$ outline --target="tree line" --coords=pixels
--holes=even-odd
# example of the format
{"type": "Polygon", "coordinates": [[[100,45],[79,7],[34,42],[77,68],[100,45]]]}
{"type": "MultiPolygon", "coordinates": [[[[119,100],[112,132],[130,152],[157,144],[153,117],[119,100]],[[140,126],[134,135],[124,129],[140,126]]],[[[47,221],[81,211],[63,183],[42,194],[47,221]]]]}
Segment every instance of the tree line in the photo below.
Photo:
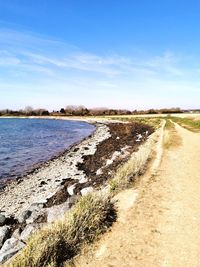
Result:
{"type": "Polygon", "coordinates": [[[28,106],[26,108],[18,110],[14,110],[8,109],[0,110],[0,116],[49,116],[50,114],[51,113],[47,110],[42,108],[38,109],[33,109],[32,107],[28,106]]]}
{"type": "Polygon", "coordinates": [[[139,110],[135,110],[131,111],[126,109],[111,109],[102,107],[100,108],[95,108],[89,109],[84,106],[75,106],[69,105],[64,108],[62,108],[59,110],[48,111],[47,109],[39,108],[40,109],[35,109],[30,106],[28,106],[23,109],[18,110],[14,110],[8,109],[0,110],[0,116],[102,116],[123,115],[132,115],[153,114],[161,114],[182,113],[186,111],[179,108],[169,108],[159,109],[139,110]]]}

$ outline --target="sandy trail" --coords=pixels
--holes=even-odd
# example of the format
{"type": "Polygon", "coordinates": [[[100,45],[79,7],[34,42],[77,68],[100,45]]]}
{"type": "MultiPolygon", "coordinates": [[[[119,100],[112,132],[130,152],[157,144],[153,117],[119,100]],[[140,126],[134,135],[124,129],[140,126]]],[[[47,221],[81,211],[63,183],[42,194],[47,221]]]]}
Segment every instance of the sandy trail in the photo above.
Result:
{"type": "Polygon", "coordinates": [[[176,125],[177,134],[182,138],[182,144],[177,147],[172,147],[165,151],[162,162],[156,175],[151,176],[147,174],[139,181],[135,189],[131,189],[124,191],[117,196],[119,200],[119,218],[110,231],[101,237],[100,240],[90,247],[80,256],[78,256],[75,262],[75,266],[80,267],[88,266],[93,267],[180,267],[200,267],[200,134],[191,132],[176,125]]]}

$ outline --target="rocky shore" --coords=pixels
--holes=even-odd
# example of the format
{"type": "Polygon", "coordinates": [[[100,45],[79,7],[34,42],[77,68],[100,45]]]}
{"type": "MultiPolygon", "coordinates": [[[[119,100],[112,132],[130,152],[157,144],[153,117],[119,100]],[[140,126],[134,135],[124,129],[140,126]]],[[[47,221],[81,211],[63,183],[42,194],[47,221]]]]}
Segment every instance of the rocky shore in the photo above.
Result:
{"type": "Polygon", "coordinates": [[[96,131],[87,139],[76,145],[59,157],[48,162],[41,167],[30,174],[9,184],[0,195],[0,263],[4,262],[18,251],[25,246],[27,238],[35,231],[43,226],[47,223],[50,223],[62,217],[82,194],[84,195],[96,188],[101,187],[109,179],[113,177],[119,165],[128,160],[129,156],[138,149],[139,145],[144,142],[153,131],[152,127],[135,123],[130,124],[116,123],[105,123],[96,123],[96,131]]]}

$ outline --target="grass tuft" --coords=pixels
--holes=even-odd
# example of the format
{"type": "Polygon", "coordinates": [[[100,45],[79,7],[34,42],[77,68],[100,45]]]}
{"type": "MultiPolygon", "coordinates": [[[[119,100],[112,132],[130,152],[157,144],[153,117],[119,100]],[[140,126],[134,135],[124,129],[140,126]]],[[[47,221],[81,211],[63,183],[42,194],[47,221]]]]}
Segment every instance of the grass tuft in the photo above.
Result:
{"type": "Polygon", "coordinates": [[[97,193],[93,193],[83,197],[80,200],[66,215],[64,219],[50,225],[50,226],[39,231],[28,240],[27,245],[18,255],[5,265],[7,267],[54,267],[63,266],[63,262],[71,259],[75,255],[77,254],[83,244],[93,241],[99,234],[105,232],[107,228],[111,226],[116,217],[114,205],[111,201],[110,197],[97,193]]]}
{"type": "Polygon", "coordinates": [[[110,188],[110,193],[115,194],[121,190],[122,190],[131,186],[136,177],[144,173],[148,162],[150,159],[153,153],[153,148],[154,148],[153,144],[154,140],[155,139],[151,138],[146,141],[146,143],[141,146],[137,152],[133,153],[130,159],[122,166],[118,169],[114,178],[109,182],[110,188]]]}

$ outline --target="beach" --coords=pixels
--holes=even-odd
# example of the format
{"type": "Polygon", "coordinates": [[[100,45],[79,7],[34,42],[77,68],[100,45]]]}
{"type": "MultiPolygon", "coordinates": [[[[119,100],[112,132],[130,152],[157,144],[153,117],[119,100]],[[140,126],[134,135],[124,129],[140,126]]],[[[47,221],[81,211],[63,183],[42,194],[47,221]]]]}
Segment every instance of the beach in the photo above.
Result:
{"type": "Polygon", "coordinates": [[[130,159],[131,155],[138,150],[141,144],[143,144],[154,131],[152,127],[144,124],[134,123],[125,123],[114,121],[99,121],[94,123],[96,127],[95,131],[89,136],[79,143],[75,144],[61,155],[46,162],[29,174],[8,183],[4,189],[0,193],[0,223],[2,232],[0,236],[4,245],[3,251],[0,251],[0,261],[3,261],[11,255],[9,251],[15,253],[23,247],[24,247],[29,236],[37,230],[64,217],[66,213],[77,201],[80,197],[97,190],[100,191],[105,189],[109,182],[115,176],[117,169],[130,159]],[[4,248],[6,245],[8,241],[8,248],[4,253],[4,248]]]}
{"type": "Polygon", "coordinates": [[[75,177],[80,183],[84,183],[86,181],[86,177],[83,171],[78,170],[76,166],[77,164],[82,162],[82,156],[85,155],[94,154],[97,144],[102,141],[109,137],[109,132],[106,125],[97,124],[97,127],[93,135],[80,143],[74,146],[59,157],[55,159],[49,161],[45,163],[40,167],[30,174],[11,182],[6,186],[5,190],[0,193],[0,208],[1,212],[7,216],[15,215],[16,216],[22,211],[27,209],[31,204],[38,203],[45,204],[50,197],[62,186],[63,181],[70,178],[75,177]]]}
{"type": "MultiPolygon", "coordinates": [[[[0,212],[6,216],[13,216],[14,213],[16,219],[17,217],[26,210],[33,206],[47,207],[60,204],[67,200],[70,197],[74,195],[83,195],[92,189],[96,183],[99,187],[104,182],[101,176],[105,176],[105,171],[106,169],[106,175],[111,177],[113,173],[111,170],[117,166],[112,167],[112,164],[117,165],[115,161],[123,163],[123,160],[127,160],[130,154],[135,150],[136,150],[140,142],[144,141],[142,136],[138,137],[142,139],[137,142],[133,140],[134,146],[130,147],[130,140],[122,140],[123,132],[125,128],[120,129],[119,125],[125,125],[125,124],[113,122],[104,122],[102,123],[96,123],[96,129],[93,134],[81,142],[72,146],[71,148],[55,159],[49,160],[31,173],[23,177],[8,183],[6,187],[0,194],[0,212]],[[63,200],[56,200],[58,193],[62,190],[65,185],[66,192],[63,200]],[[101,148],[97,146],[110,138],[117,140],[116,144],[112,141],[112,150],[110,141],[101,148]],[[111,135],[110,130],[111,125],[115,125],[114,129],[112,129],[112,132],[119,135],[113,138],[111,135]],[[89,164],[88,157],[95,155],[95,160],[93,159],[89,164]],[[101,165],[106,165],[107,167],[102,172],[101,165]],[[92,181],[92,177],[95,177],[97,174],[96,181],[92,181]],[[97,149],[98,147],[98,153],[96,156],[97,149]],[[102,157],[103,159],[98,162],[102,157]]],[[[145,132],[145,138],[150,134],[150,130],[147,135],[145,132]]]]}

